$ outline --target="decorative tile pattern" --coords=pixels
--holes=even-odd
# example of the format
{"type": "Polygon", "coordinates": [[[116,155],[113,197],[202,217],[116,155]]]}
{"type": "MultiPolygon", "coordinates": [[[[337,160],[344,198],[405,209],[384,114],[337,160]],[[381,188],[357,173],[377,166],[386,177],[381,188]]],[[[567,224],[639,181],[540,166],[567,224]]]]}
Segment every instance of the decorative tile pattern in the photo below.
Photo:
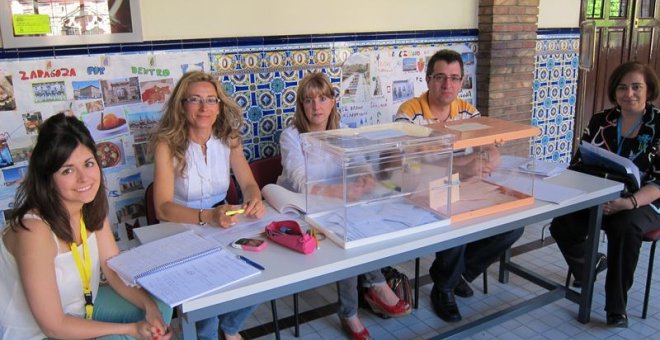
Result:
{"type": "Polygon", "coordinates": [[[244,152],[248,161],[279,155],[279,136],[282,130],[287,127],[295,111],[296,91],[300,80],[309,72],[323,72],[328,75],[336,93],[339,93],[342,77],[342,65],[352,54],[374,51],[394,51],[407,48],[445,47],[454,44],[467,44],[476,51],[476,36],[453,36],[448,37],[390,40],[364,40],[348,42],[315,43],[280,45],[234,47],[213,49],[209,53],[211,69],[219,78],[228,94],[233,97],[243,110],[244,122],[242,127],[244,152]]]}
{"type": "Polygon", "coordinates": [[[534,78],[533,111],[532,124],[541,128],[541,135],[531,147],[530,154],[537,159],[566,162],[570,160],[572,152],[572,141],[574,134],[574,124],[576,104],[579,52],[579,35],[551,35],[543,36],[539,35],[536,47],[536,68],[534,72],[534,78]]]}

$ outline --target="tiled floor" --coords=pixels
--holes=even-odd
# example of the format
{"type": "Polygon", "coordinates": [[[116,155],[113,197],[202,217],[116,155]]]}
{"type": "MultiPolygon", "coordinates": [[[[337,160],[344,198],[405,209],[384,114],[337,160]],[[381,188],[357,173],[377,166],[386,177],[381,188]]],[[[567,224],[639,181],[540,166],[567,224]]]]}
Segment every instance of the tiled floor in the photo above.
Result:
{"type": "MultiPolygon", "coordinates": [[[[648,316],[646,320],[641,319],[642,307],[650,244],[645,242],[642,247],[634,284],[629,293],[628,305],[629,329],[611,328],[605,324],[604,299],[604,272],[599,276],[595,286],[591,322],[585,325],[576,320],[578,306],[567,300],[563,299],[473,335],[471,339],[606,339],[640,339],[656,337],[660,334],[660,284],[660,261],[655,265],[648,316]]],[[[457,298],[464,321],[450,325],[437,317],[430,306],[429,296],[431,283],[421,287],[419,309],[404,318],[383,320],[364,310],[359,315],[374,339],[427,339],[470,321],[503,309],[513,304],[545,292],[545,290],[513,274],[508,285],[497,281],[498,265],[492,265],[489,269],[489,294],[483,295],[481,276],[471,284],[476,294],[470,298],[457,298]]],[[[556,245],[552,244],[514,257],[513,261],[534,270],[546,277],[564,283],[567,267],[556,245]]],[[[341,331],[338,318],[334,313],[306,323],[301,326],[300,339],[346,339],[341,331]]],[[[336,301],[335,285],[328,285],[300,294],[301,312],[321,307],[336,301]]],[[[266,303],[261,305],[245,325],[247,329],[270,323],[272,319],[270,305],[266,303]]],[[[540,240],[541,234],[541,224],[525,228],[525,233],[516,245],[540,240]]],[[[291,296],[277,302],[280,319],[292,315],[293,309],[291,296]]],[[[412,261],[396,266],[413,278],[414,269],[412,261]]],[[[295,339],[292,327],[281,330],[281,338],[286,339],[295,339]]],[[[422,259],[422,275],[426,274],[433,257],[429,256],[422,259]]],[[[268,334],[258,339],[275,339],[274,334],[268,334]]],[[[606,252],[606,243],[600,242],[601,252],[606,252]]]]}

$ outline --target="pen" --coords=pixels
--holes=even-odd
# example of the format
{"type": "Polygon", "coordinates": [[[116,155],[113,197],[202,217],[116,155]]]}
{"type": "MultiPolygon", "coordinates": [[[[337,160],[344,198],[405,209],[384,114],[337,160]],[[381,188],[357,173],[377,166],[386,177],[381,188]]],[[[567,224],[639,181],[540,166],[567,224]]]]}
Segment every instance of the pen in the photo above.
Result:
{"type": "Polygon", "coordinates": [[[241,214],[245,212],[245,209],[244,209],[240,208],[242,209],[233,210],[229,210],[225,212],[225,215],[228,216],[232,216],[237,214],[241,214]]]}
{"type": "Polygon", "coordinates": [[[265,270],[265,268],[259,264],[251,260],[244,256],[240,255],[238,255],[239,258],[247,263],[252,266],[260,270],[265,270]]]}

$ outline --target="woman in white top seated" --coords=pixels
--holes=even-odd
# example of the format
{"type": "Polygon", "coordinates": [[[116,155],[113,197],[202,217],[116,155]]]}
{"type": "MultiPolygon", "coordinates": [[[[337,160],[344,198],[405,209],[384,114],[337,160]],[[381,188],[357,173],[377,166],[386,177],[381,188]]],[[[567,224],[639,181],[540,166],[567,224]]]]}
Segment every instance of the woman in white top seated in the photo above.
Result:
{"type": "Polygon", "coordinates": [[[17,192],[14,209],[9,227],[4,230],[0,250],[0,339],[40,339],[47,338],[85,339],[116,335],[140,339],[169,339],[170,333],[167,326],[173,311],[161,303],[157,303],[143,290],[126,286],[114,271],[107,266],[105,261],[119,252],[107,218],[108,210],[104,181],[94,141],[84,124],[75,117],[67,117],[63,114],[57,114],[43,122],[36,145],[31,155],[28,172],[17,192]],[[101,270],[111,287],[99,286],[101,270]]]}
{"type": "MultiPolygon", "coordinates": [[[[301,193],[305,188],[306,169],[301,138],[301,133],[316,131],[322,131],[339,128],[340,122],[340,116],[336,106],[335,94],[327,77],[322,73],[311,73],[304,77],[299,84],[296,101],[296,109],[292,124],[283,131],[280,137],[280,142],[282,157],[283,174],[278,178],[278,184],[290,190],[301,193]]],[[[395,317],[406,315],[411,312],[411,306],[397,297],[387,284],[383,275],[380,270],[365,273],[363,282],[366,287],[365,299],[374,311],[380,314],[395,317]]],[[[357,313],[358,303],[357,276],[337,282],[340,295],[338,312],[343,329],[351,339],[370,339],[369,333],[360,320],[357,313]]],[[[367,177],[362,177],[348,187],[347,195],[350,200],[356,199],[363,194],[373,190],[374,186],[373,178],[367,177]]],[[[342,184],[332,185],[315,185],[310,191],[315,194],[339,198],[343,197],[343,188],[342,184]]],[[[310,171],[327,171],[327,164],[316,164],[310,171]]]]}
{"type": "MultiPolygon", "coordinates": [[[[247,217],[261,218],[266,212],[261,200],[261,193],[253,176],[243,152],[239,129],[242,119],[240,107],[226,94],[216,78],[203,72],[195,71],[185,74],[179,81],[167,103],[164,114],[152,138],[152,146],[154,150],[154,202],[158,220],[203,225],[207,224],[228,228],[237,222],[238,215],[226,216],[227,211],[243,208],[247,217]],[[241,207],[224,203],[230,181],[231,168],[241,188],[244,203],[241,207]]],[[[226,339],[240,339],[238,332],[256,306],[220,315],[220,326],[226,339]]],[[[197,322],[197,336],[201,339],[218,339],[218,318],[214,317],[197,322]]]]}

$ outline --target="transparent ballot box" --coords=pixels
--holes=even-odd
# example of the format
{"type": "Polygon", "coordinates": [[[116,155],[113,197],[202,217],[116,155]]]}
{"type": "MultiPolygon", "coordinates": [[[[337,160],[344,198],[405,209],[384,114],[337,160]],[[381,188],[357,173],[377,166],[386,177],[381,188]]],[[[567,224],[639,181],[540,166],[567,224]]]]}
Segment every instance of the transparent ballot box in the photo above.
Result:
{"type": "Polygon", "coordinates": [[[522,159],[528,167],[534,167],[534,161],[511,153],[521,149],[528,153],[530,140],[540,134],[540,130],[533,126],[486,117],[454,121],[441,124],[432,124],[427,126],[442,134],[450,134],[454,136],[453,177],[457,176],[458,188],[452,198],[449,212],[452,222],[456,222],[533,204],[534,174],[518,166],[508,166],[509,159],[522,159]],[[512,144],[524,145],[524,147],[511,148],[512,144]]]}
{"type": "Polygon", "coordinates": [[[456,184],[451,177],[453,135],[439,133],[429,128],[405,123],[393,123],[350,129],[340,129],[302,134],[307,177],[305,193],[307,212],[305,219],[342,247],[348,248],[371,243],[381,240],[448,225],[452,189],[456,184]]]}

